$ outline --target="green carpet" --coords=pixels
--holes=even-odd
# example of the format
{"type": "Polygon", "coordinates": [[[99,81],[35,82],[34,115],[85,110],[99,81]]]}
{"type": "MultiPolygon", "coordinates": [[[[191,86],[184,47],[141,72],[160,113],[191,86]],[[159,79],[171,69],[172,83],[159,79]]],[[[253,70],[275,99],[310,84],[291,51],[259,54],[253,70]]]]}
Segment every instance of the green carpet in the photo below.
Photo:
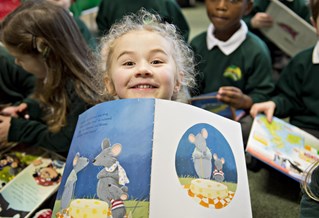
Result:
{"type": "Polygon", "coordinates": [[[300,187],[299,183],[285,175],[270,167],[263,165],[262,169],[257,172],[255,172],[248,170],[248,176],[251,201],[253,216],[255,218],[295,218],[299,217],[299,205],[301,197],[300,191],[300,187]]]}

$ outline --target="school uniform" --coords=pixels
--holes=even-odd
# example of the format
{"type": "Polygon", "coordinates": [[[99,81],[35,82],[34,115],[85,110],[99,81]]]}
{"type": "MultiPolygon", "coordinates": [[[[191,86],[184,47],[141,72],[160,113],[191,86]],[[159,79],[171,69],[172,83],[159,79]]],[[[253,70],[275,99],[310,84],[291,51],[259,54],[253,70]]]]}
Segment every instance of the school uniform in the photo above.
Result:
{"type": "MultiPolygon", "coordinates": [[[[302,18],[309,23],[310,23],[310,18],[311,14],[306,0],[280,0],[281,4],[282,3],[302,18]]],[[[254,0],[253,5],[252,11],[247,15],[243,17],[243,19],[247,25],[250,31],[253,31],[255,34],[254,30],[251,25],[251,20],[255,15],[256,13],[261,12],[266,12],[267,8],[270,4],[270,0],[254,0]]]]}
{"type": "MultiPolygon", "coordinates": [[[[270,0],[254,0],[252,11],[247,15],[243,17],[243,19],[247,25],[249,30],[250,31],[255,34],[259,37],[264,41],[265,41],[271,53],[272,60],[274,63],[278,60],[275,59],[280,56],[280,51],[282,53],[281,49],[271,41],[258,29],[253,28],[251,25],[251,19],[259,12],[266,12],[267,8],[270,4],[270,0]]],[[[287,7],[293,11],[307,22],[310,24],[310,20],[311,14],[309,8],[307,4],[307,1],[303,0],[280,0],[280,2],[287,6],[287,7]]]]}
{"type": "Polygon", "coordinates": [[[77,95],[71,82],[70,83],[67,88],[67,91],[69,99],[69,105],[67,117],[66,126],[62,127],[60,131],[56,133],[53,133],[48,130],[48,126],[42,121],[42,110],[38,102],[34,99],[27,98],[23,102],[27,103],[28,107],[28,112],[30,116],[30,120],[26,120],[22,118],[12,118],[8,136],[8,142],[18,142],[23,143],[34,146],[41,146],[50,150],[61,153],[64,155],[67,155],[71,142],[79,114],[80,114],[89,108],[90,106],[86,103],[77,95]]]}
{"type": "Polygon", "coordinates": [[[0,74],[0,104],[13,104],[20,101],[28,96],[33,92],[35,84],[35,77],[31,74],[25,71],[20,67],[14,64],[14,58],[8,54],[3,47],[2,48],[0,44],[0,67],[1,65],[0,74]]]}
{"type": "Polygon", "coordinates": [[[103,35],[107,33],[113,23],[120,19],[125,15],[137,12],[142,7],[151,12],[157,12],[165,20],[170,23],[174,24],[178,27],[182,34],[185,40],[187,41],[189,36],[189,26],[186,19],[183,14],[178,4],[175,0],[141,0],[137,1],[127,0],[116,0],[118,1],[110,0],[102,0],[99,6],[99,10],[96,18],[96,22],[99,30],[99,35],[103,36],[103,35]]]}
{"type": "MultiPolygon", "coordinates": [[[[317,218],[319,213],[319,202],[316,201],[312,199],[304,192],[300,203],[300,218],[317,218]]],[[[313,172],[311,178],[310,188],[314,195],[318,197],[319,195],[319,167],[317,167],[313,172]]]]}
{"type": "Polygon", "coordinates": [[[219,41],[213,34],[214,28],[213,24],[210,24],[207,32],[202,33],[194,38],[191,42],[191,45],[199,62],[198,67],[199,74],[198,81],[198,93],[192,93],[195,94],[201,94],[218,91],[219,88],[223,86],[234,86],[242,90],[243,93],[251,97],[253,103],[260,102],[267,100],[274,87],[272,80],[272,73],[270,57],[266,45],[257,37],[253,34],[249,32],[245,23],[241,20],[241,28],[226,42],[219,41]]]}
{"type": "Polygon", "coordinates": [[[305,50],[294,56],[282,72],[277,85],[276,88],[278,95],[272,98],[276,105],[274,116],[283,117],[290,116],[290,123],[301,128],[306,128],[316,130],[319,128],[319,93],[318,89],[319,79],[319,41],[314,47],[305,50]]]}
{"type": "Polygon", "coordinates": [[[81,33],[88,45],[88,46],[94,50],[96,49],[97,45],[96,39],[95,38],[90,31],[84,22],[78,17],[74,17],[75,22],[76,22],[78,27],[79,27],[81,33]]]}

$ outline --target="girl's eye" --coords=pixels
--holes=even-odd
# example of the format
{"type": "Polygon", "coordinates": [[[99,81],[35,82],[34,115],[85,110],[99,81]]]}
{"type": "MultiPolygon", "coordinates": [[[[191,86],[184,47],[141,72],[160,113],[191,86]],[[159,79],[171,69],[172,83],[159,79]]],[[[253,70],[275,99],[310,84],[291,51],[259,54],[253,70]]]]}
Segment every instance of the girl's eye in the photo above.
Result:
{"type": "Polygon", "coordinates": [[[134,64],[134,62],[130,61],[125,62],[123,65],[128,66],[133,66],[134,64]]]}
{"type": "Polygon", "coordinates": [[[150,63],[153,64],[160,64],[164,62],[159,60],[158,60],[154,60],[150,63]]]}

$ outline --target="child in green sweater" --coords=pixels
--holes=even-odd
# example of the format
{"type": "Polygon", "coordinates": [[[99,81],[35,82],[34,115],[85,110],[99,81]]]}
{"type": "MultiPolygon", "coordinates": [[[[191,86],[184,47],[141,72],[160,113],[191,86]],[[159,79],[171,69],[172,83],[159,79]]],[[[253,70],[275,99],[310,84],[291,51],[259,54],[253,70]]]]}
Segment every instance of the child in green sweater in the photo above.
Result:
{"type": "Polygon", "coordinates": [[[14,59],[9,55],[4,47],[0,43],[0,102],[0,110],[7,105],[14,104],[22,100],[32,94],[35,86],[35,77],[18,66],[14,64],[14,59]]]}
{"type": "Polygon", "coordinates": [[[86,44],[70,13],[63,8],[47,2],[39,4],[28,0],[5,18],[1,25],[1,40],[8,51],[15,59],[16,64],[37,77],[37,83],[33,98],[24,99],[22,103],[15,107],[4,108],[3,112],[12,116],[0,116],[0,142],[18,142],[30,145],[39,146],[58,152],[67,153],[71,142],[78,115],[94,104],[103,100],[102,92],[104,85],[99,81],[95,80],[96,70],[91,66],[95,59],[91,49],[86,44]]]}
{"type": "MultiPolygon", "coordinates": [[[[274,21],[270,15],[266,11],[271,1],[272,0],[254,0],[252,9],[250,13],[243,17],[243,19],[247,25],[249,30],[261,38],[265,42],[268,47],[270,51],[271,56],[274,70],[280,72],[290,59],[281,49],[266,37],[260,30],[264,28],[268,28],[272,26],[274,21]]],[[[293,11],[307,22],[310,23],[310,11],[306,0],[281,0],[279,1],[293,11]]]]}
{"type": "Polygon", "coordinates": [[[100,4],[96,20],[99,31],[99,35],[102,36],[107,33],[113,23],[120,19],[125,15],[136,12],[143,7],[148,11],[157,13],[166,21],[170,23],[175,24],[180,31],[186,41],[188,40],[190,30],[187,21],[182,12],[176,0],[141,0],[137,1],[127,0],[102,0],[100,4]]]}
{"type": "MultiPolygon", "coordinates": [[[[207,31],[198,35],[191,41],[191,45],[194,50],[195,54],[199,59],[198,69],[200,74],[197,80],[198,86],[198,92],[193,93],[193,95],[203,94],[213,92],[217,92],[217,99],[237,109],[249,110],[253,103],[264,101],[268,99],[273,89],[271,62],[269,52],[263,41],[253,34],[249,32],[246,25],[241,19],[242,17],[250,12],[252,5],[252,0],[206,0],[205,3],[208,16],[211,22],[207,31]]],[[[242,124],[244,143],[246,145],[252,122],[252,118],[248,115],[238,120],[242,124]]]]}
{"type": "MultiPolygon", "coordinates": [[[[314,47],[305,50],[294,56],[282,72],[276,87],[277,94],[269,101],[253,105],[250,112],[253,117],[262,112],[265,114],[269,122],[271,122],[273,115],[280,117],[289,117],[290,123],[304,130],[318,138],[319,138],[319,93],[318,89],[319,73],[319,40],[314,47]]],[[[302,197],[301,204],[300,217],[305,218],[314,217],[318,217],[319,211],[319,172],[318,163],[314,164],[307,177],[311,178],[311,182],[307,179],[304,184],[304,192],[302,197]]],[[[312,22],[319,36],[319,0],[310,0],[310,6],[312,13],[312,22]]]]}

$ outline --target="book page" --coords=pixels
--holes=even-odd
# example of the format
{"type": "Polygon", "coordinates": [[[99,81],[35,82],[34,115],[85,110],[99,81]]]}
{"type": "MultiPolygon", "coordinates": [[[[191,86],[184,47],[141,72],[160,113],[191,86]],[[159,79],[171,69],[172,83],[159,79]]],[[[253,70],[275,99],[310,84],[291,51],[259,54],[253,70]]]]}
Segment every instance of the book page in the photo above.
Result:
{"type": "Polygon", "coordinates": [[[156,109],[154,125],[154,135],[152,173],[151,183],[150,214],[150,218],[175,217],[191,218],[198,217],[237,217],[248,218],[252,216],[248,183],[241,129],[240,124],[231,120],[193,106],[170,101],[160,100],[156,100],[156,109]]]}
{"type": "Polygon", "coordinates": [[[231,119],[235,119],[235,110],[233,109],[228,105],[222,102],[221,102],[216,98],[217,92],[210,92],[212,93],[202,94],[204,95],[195,96],[190,99],[190,104],[203,109],[220,115],[231,119]]]}
{"type": "MultiPolygon", "coordinates": [[[[16,173],[18,174],[8,182],[0,192],[0,204],[1,206],[0,217],[30,217],[35,210],[49,197],[56,191],[62,176],[64,166],[64,162],[61,157],[54,154],[38,148],[37,152],[27,152],[29,149],[25,149],[24,153],[21,157],[15,152],[11,151],[10,156],[16,155],[22,162],[33,161],[22,170],[16,173]]],[[[11,174],[15,168],[11,164],[11,174]]],[[[37,150],[35,147],[31,147],[31,150],[37,150]]]]}
{"type": "Polygon", "coordinates": [[[236,109],[231,107],[231,106],[220,101],[216,98],[217,92],[213,92],[204,94],[196,96],[195,96],[189,99],[190,104],[203,109],[219,115],[236,121],[240,120],[244,115],[245,117],[245,111],[241,109],[236,109]]]}
{"type": "Polygon", "coordinates": [[[317,41],[317,36],[315,30],[312,26],[283,4],[277,0],[272,0],[268,7],[266,11],[272,17],[274,21],[272,28],[264,28],[260,30],[281,49],[288,55],[292,57],[299,52],[305,49],[315,45],[317,41]]]}
{"type": "Polygon", "coordinates": [[[102,103],[91,108],[80,115],[72,141],[66,164],[65,172],[61,182],[54,208],[52,217],[92,217],[96,218],[103,217],[123,217],[125,214],[131,217],[148,217],[149,211],[151,163],[152,159],[153,130],[154,122],[154,99],[127,99],[123,100],[116,100],[102,103]],[[115,206],[119,209],[114,210],[115,206]]]}
{"type": "Polygon", "coordinates": [[[319,160],[319,140],[306,132],[278,118],[274,117],[272,123],[269,123],[264,115],[258,115],[254,120],[250,135],[248,141],[246,150],[254,156],[259,159],[297,181],[301,181],[303,178],[303,174],[312,163],[319,160]]]}
{"type": "MultiPolygon", "coordinates": [[[[101,103],[95,106],[80,115],[73,138],[65,169],[55,204],[52,217],[105,217],[111,217],[116,218],[125,216],[130,217],[212,217],[213,213],[230,217],[235,214],[247,218],[251,217],[251,211],[246,168],[244,162],[244,155],[240,127],[238,123],[198,108],[185,104],[162,100],[148,99],[125,99],[101,103]],[[211,149],[211,167],[213,162],[212,158],[218,155],[219,163],[224,162],[225,182],[219,180],[222,185],[215,184],[224,188],[221,201],[213,203],[216,208],[220,203],[224,206],[220,209],[203,207],[187,194],[187,184],[180,181],[175,169],[175,158],[177,146],[183,134],[188,134],[187,130],[196,132],[199,127],[207,128],[209,135],[209,143],[218,139],[221,144],[208,145],[211,149]],[[219,134],[217,138],[213,134],[219,134]],[[190,207],[186,211],[185,207],[190,207]]],[[[218,177],[222,174],[222,170],[215,173],[214,177],[218,177]]],[[[193,168],[194,164],[185,167],[186,171],[193,168]]],[[[189,143],[189,148],[193,151],[195,146],[189,143]]],[[[212,178],[213,168],[208,173],[212,178]]],[[[193,158],[187,157],[191,162],[193,158]]],[[[179,161],[178,166],[183,163],[179,161]]]]}

